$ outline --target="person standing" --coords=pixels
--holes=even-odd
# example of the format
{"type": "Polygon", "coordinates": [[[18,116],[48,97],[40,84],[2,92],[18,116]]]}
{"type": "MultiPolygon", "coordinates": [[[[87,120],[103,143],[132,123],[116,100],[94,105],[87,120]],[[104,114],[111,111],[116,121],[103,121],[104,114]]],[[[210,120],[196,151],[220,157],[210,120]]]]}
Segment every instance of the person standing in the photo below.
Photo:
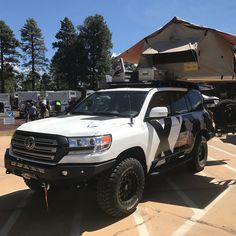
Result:
{"type": "Polygon", "coordinates": [[[31,102],[31,106],[29,110],[29,120],[32,121],[37,119],[37,110],[36,106],[32,103],[31,102]]]}
{"type": "Polygon", "coordinates": [[[40,104],[40,118],[45,118],[46,116],[47,108],[45,104],[43,104],[45,103],[41,101],[40,104]]]}
{"type": "Polygon", "coordinates": [[[29,102],[27,102],[25,106],[25,120],[27,123],[30,119],[30,115],[31,103],[29,102]]]}
{"type": "Polygon", "coordinates": [[[55,107],[56,115],[60,115],[59,114],[61,111],[61,101],[60,100],[56,100],[55,103],[55,107]]]}

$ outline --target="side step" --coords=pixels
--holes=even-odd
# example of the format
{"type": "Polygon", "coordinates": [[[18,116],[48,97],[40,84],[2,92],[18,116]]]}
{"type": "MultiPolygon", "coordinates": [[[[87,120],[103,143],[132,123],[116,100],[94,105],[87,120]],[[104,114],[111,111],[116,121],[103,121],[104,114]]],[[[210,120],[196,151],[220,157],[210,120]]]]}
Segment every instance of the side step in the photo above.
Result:
{"type": "Polygon", "coordinates": [[[179,157],[179,158],[168,162],[164,164],[159,166],[153,167],[150,173],[150,175],[157,175],[163,172],[165,172],[177,167],[184,164],[190,160],[189,156],[182,156],[184,157],[179,157]]]}

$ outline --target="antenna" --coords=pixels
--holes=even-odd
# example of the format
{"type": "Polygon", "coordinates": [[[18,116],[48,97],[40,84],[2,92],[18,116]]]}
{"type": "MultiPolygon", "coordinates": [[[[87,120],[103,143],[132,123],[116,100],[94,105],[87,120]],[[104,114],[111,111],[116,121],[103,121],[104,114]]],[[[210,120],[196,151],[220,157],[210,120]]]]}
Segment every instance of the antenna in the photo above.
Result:
{"type": "Polygon", "coordinates": [[[130,117],[130,123],[133,124],[133,118],[131,112],[131,103],[130,94],[128,93],[129,109],[130,117]]]}

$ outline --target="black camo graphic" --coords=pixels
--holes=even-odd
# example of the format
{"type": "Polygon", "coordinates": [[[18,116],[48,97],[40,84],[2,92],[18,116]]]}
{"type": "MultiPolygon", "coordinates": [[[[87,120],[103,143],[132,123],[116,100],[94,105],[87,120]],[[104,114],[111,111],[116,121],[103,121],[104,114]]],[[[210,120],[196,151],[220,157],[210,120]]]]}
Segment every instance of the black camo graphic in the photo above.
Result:
{"type": "Polygon", "coordinates": [[[155,159],[161,157],[162,153],[166,156],[170,154],[171,154],[169,142],[168,140],[172,125],[172,121],[171,118],[164,118],[164,127],[156,120],[151,120],[150,123],[152,125],[156,132],[160,140],[160,142],[157,150],[155,159]]]}

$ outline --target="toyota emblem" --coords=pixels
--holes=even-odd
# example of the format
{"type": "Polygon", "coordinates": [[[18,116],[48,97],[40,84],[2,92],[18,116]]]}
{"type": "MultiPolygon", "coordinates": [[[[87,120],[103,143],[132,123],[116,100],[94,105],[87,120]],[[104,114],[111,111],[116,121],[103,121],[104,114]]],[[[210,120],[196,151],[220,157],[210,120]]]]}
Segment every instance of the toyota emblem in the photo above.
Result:
{"type": "Polygon", "coordinates": [[[31,137],[28,137],[25,139],[24,144],[26,148],[26,149],[31,150],[35,148],[35,141],[34,137],[30,136],[31,137]]]}

